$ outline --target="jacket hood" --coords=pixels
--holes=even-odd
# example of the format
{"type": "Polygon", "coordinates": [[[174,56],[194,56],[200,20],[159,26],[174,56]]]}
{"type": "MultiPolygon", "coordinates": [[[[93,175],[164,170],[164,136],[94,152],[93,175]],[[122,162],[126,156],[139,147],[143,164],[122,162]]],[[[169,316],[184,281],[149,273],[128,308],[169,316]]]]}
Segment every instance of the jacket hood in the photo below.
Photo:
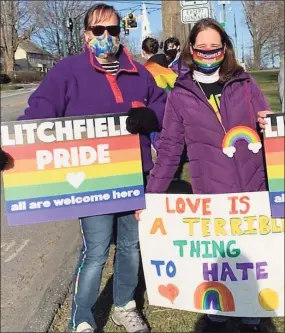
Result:
{"type": "Polygon", "coordinates": [[[149,58],[148,62],[153,62],[158,64],[163,67],[168,68],[168,62],[166,56],[163,54],[156,54],[154,55],[150,58],[149,58]]]}

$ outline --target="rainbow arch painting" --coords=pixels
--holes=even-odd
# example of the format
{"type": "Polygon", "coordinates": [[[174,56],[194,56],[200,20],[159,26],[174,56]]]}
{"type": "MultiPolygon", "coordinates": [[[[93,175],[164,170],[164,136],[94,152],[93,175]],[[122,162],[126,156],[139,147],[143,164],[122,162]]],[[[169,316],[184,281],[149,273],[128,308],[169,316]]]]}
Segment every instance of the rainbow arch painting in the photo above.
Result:
{"type": "Polygon", "coordinates": [[[217,282],[202,282],[196,289],[194,295],[194,305],[197,310],[207,310],[211,309],[216,310],[223,312],[231,312],[235,311],[235,304],[234,299],[231,292],[224,284],[217,282]]]}
{"type": "Polygon", "coordinates": [[[235,146],[237,142],[242,140],[247,142],[248,144],[248,149],[254,153],[258,153],[262,146],[260,138],[257,132],[253,129],[249,127],[245,126],[236,126],[228,131],[223,140],[222,145],[223,151],[228,157],[232,158],[236,151],[236,150],[235,146]]]}

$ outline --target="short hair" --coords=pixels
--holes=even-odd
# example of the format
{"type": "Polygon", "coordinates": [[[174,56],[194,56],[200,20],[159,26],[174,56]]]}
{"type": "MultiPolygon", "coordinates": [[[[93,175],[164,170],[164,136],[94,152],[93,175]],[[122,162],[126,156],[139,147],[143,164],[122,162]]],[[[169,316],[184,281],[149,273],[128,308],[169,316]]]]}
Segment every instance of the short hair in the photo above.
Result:
{"type": "Polygon", "coordinates": [[[178,38],[174,37],[172,37],[168,38],[166,41],[165,39],[164,46],[164,53],[167,53],[168,48],[169,44],[173,44],[177,47],[180,46],[180,42],[178,38]]]}
{"type": "Polygon", "coordinates": [[[118,25],[120,25],[121,18],[119,14],[115,9],[114,7],[103,3],[99,3],[91,7],[87,12],[84,19],[84,26],[85,30],[87,30],[89,26],[95,12],[96,12],[97,16],[96,23],[109,18],[113,15],[115,14],[117,17],[118,21],[118,25]]]}
{"type": "Polygon", "coordinates": [[[159,49],[159,43],[156,39],[149,37],[145,39],[144,40],[142,43],[142,50],[146,52],[148,54],[157,54],[157,53],[159,49]]]}

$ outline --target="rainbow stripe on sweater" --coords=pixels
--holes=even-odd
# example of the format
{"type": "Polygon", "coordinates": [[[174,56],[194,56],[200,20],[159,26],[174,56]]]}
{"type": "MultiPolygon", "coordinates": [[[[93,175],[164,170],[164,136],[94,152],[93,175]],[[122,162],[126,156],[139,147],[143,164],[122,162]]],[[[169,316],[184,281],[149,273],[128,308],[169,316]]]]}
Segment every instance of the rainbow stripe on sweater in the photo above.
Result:
{"type": "Polygon", "coordinates": [[[174,71],[169,68],[166,68],[156,63],[152,62],[147,62],[145,65],[146,69],[151,73],[155,80],[157,85],[158,86],[168,92],[173,88],[175,83],[178,76],[174,71]]]}

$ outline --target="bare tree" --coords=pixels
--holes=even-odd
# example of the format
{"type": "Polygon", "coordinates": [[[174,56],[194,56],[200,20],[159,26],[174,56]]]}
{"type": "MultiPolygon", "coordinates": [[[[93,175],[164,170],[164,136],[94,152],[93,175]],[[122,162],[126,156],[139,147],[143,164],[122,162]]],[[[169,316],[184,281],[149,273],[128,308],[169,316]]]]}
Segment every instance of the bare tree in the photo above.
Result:
{"type": "Polygon", "coordinates": [[[1,8],[1,29],[0,33],[1,37],[1,46],[3,54],[4,62],[4,68],[6,73],[10,73],[14,71],[15,59],[15,53],[17,49],[20,42],[26,39],[29,39],[31,35],[36,29],[38,17],[36,7],[34,1],[30,1],[12,0],[14,1],[1,0],[0,4],[1,8]]]}
{"type": "Polygon", "coordinates": [[[283,51],[284,53],[284,1],[261,1],[252,0],[250,1],[242,1],[243,6],[247,25],[250,33],[252,37],[254,57],[253,64],[253,69],[260,69],[263,47],[272,40],[278,40],[279,54],[283,51]]]}
{"type": "Polygon", "coordinates": [[[64,56],[68,53],[78,52],[82,43],[83,21],[85,13],[94,3],[94,1],[64,0],[45,0],[39,1],[41,4],[41,15],[42,19],[35,37],[41,45],[43,47],[53,54],[60,56],[64,56]],[[71,19],[73,25],[73,29],[68,30],[69,19],[71,19]]]}

